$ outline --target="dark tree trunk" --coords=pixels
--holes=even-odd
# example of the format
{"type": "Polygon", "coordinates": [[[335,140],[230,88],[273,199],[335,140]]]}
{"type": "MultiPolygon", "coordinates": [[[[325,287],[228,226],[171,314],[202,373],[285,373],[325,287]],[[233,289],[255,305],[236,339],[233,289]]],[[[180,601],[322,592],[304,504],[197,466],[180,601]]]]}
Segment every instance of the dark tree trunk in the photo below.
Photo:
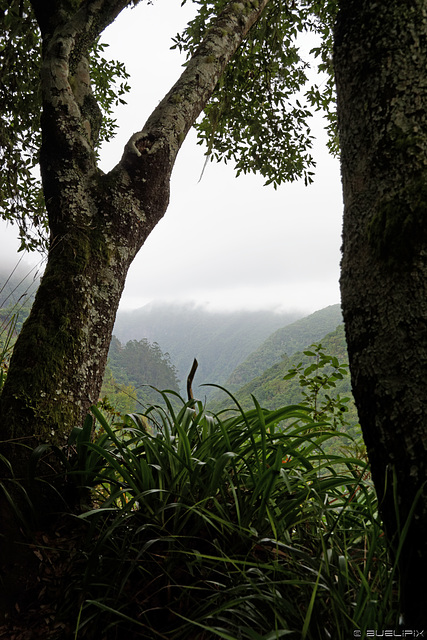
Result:
{"type": "Polygon", "coordinates": [[[342,0],[336,28],[334,61],[337,84],[339,127],[345,212],[344,216],[341,288],[353,389],[387,534],[395,549],[408,517],[410,522],[400,558],[401,591],[406,627],[417,629],[427,628],[427,494],[426,490],[427,448],[427,208],[427,3],[423,0],[342,0]]]}

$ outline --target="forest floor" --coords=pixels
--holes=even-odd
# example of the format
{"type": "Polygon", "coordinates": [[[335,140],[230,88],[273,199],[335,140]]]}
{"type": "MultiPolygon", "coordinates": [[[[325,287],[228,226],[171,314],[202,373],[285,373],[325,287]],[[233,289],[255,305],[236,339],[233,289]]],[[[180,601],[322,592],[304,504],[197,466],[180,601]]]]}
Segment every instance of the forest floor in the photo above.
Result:
{"type": "Polygon", "coordinates": [[[2,616],[0,622],[0,640],[66,640],[74,635],[79,612],[67,610],[66,602],[67,588],[72,582],[72,576],[81,568],[84,558],[81,552],[82,528],[75,518],[64,516],[46,531],[33,533],[29,541],[22,536],[20,541],[6,541],[7,551],[2,557],[0,602],[2,616]]]}

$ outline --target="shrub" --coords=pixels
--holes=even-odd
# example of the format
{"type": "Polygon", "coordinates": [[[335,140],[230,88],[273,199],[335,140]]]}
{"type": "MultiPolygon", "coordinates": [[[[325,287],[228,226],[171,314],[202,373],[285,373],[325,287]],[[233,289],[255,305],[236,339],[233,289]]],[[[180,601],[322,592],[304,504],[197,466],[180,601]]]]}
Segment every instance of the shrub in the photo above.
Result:
{"type": "MultiPolygon", "coordinates": [[[[366,462],[348,454],[325,453],[325,444],[338,433],[326,423],[314,423],[308,407],[290,406],[274,411],[262,409],[254,398],[254,409],[243,412],[236,402],[234,414],[210,415],[199,401],[181,402],[178,411],[165,392],[162,396],[167,408],[150,407],[143,417],[132,413],[112,428],[97,408],[92,408],[101,432],[96,442],[87,442],[86,460],[97,460],[97,465],[78,472],[94,486],[94,499],[98,507],[80,516],[89,524],[85,548],[85,571],[69,584],[66,602],[80,611],[74,638],[169,638],[174,640],[215,638],[268,640],[289,635],[302,639],[349,638],[353,630],[395,625],[397,613],[393,600],[394,578],[377,513],[377,501],[366,462]]],[[[344,442],[352,439],[340,434],[344,442]]]]}

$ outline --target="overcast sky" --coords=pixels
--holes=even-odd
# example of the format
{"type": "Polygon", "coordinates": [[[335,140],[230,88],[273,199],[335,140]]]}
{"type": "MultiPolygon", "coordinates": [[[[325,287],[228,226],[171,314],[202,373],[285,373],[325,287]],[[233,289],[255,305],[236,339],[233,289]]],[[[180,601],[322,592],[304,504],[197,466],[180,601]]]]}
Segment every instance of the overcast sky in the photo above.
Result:
{"type": "MultiPolygon", "coordinates": [[[[151,301],[194,301],[206,304],[212,309],[265,308],[297,309],[309,312],[339,302],[339,271],[342,207],[339,162],[328,155],[321,120],[313,122],[313,130],[319,137],[314,153],[317,164],[315,183],[307,188],[301,183],[283,185],[276,190],[263,186],[263,179],[255,176],[235,177],[232,165],[208,163],[203,176],[199,182],[205,159],[203,149],[197,145],[194,133],[189,135],[179,155],[172,179],[170,205],[166,214],[147,240],[131,267],[121,304],[122,309],[137,308],[151,301]]],[[[182,60],[177,52],[170,50],[171,38],[183,27],[191,12],[191,4],[180,7],[180,0],[158,0],[152,6],[142,3],[135,8],[126,10],[106,32],[104,39],[109,43],[108,56],[122,60],[131,76],[132,91],[127,97],[127,105],[119,108],[116,113],[119,129],[116,139],[102,149],[102,168],[107,171],[116,164],[129,137],[142,127],[148,116],[181,73],[182,60]]],[[[1,222],[0,261],[14,260],[17,247],[14,230],[1,222]]]]}

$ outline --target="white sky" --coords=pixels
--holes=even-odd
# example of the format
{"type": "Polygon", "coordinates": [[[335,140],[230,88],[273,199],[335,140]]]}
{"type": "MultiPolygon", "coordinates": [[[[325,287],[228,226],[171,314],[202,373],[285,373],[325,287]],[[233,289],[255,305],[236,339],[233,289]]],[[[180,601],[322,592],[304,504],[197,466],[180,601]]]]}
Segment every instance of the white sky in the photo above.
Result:
{"type": "MultiPolygon", "coordinates": [[[[311,129],[320,135],[314,153],[317,164],[315,183],[307,188],[301,183],[283,185],[276,190],[263,186],[263,180],[256,176],[241,176],[235,179],[232,165],[209,163],[199,183],[205,159],[203,149],[196,144],[194,132],[190,133],[179,155],[172,179],[170,205],[166,214],[147,240],[130,269],[121,304],[122,309],[137,308],[151,301],[195,301],[206,304],[211,308],[267,308],[296,309],[309,312],[339,302],[339,271],[342,206],[339,162],[328,155],[321,123],[319,118],[311,129]]],[[[105,54],[124,62],[130,75],[131,92],[126,98],[128,104],[117,109],[119,133],[102,151],[102,168],[107,171],[116,164],[129,137],[141,128],[148,116],[179,76],[183,60],[176,51],[170,51],[171,39],[183,26],[191,13],[191,3],[180,7],[180,0],[158,0],[152,5],[140,4],[134,9],[126,10],[106,32],[104,40],[110,44],[105,54]]],[[[14,229],[0,223],[0,262],[15,260],[17,245],[14,229]]],[[[32,264],[36,256],[29,256],[32,264]]]]}

